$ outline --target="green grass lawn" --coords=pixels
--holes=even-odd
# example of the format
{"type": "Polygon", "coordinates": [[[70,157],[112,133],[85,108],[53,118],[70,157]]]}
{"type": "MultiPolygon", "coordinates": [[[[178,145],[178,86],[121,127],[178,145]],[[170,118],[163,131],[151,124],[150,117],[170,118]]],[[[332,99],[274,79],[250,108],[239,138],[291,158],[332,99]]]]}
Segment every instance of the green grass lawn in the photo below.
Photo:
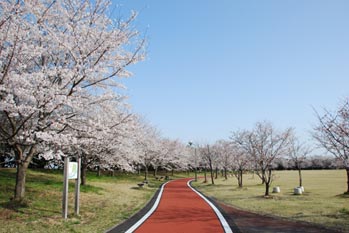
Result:
{"type": "Polygon", "coordinates": [[[208,196],[218,199],[229,205],[242,209],[258,213],[283,217],[297,221],[306,221],[324,225],[330,227],[336,227],[349,232],[349,195],[342,195],[346,190],[346,172],[343,170],[319,170],[317,171],[303,171],[303,185],[306,192],[299,196],[293,194],[293,188],[298,186],[298,173],[295,171],[281,171],[275,172],[275,178],[270,191],[272,191],[272,187],[277,186],[281,187],[281,193],[275,194],[271,194],[271,198],[267,199],[263,197],[265,186],[260,184],[260,180],[258,176],[250,174],[243,175],[244,188],[237,188],[237,181],[234,177],[230,177],[227,181],[220,177],[215,180],[216,185],[204,184],[201,179],[193,185],[208,196]]]}
{"type": "Polygon", "coordinates": [[[81,193],[80,216],[74,216],[74,182],[70,180],[69,193],[69,218],[65,222],[62,218],[62,201],[63,179],[62,171],[29,170],[27,175],[26,196],[26,200],[27,206],[15,208],[8,202],[13,195],[15,180],[15,169],[0,169],[0,232],[103,232],[128,218],[144,206],[151,198],[162,182],[155,180],[151,175],[149,179],[150,183],[145,188],[140,188],[136,185],[143,180],[143,176],[128,174],[118,174],[114,177],[108,176],[104,176],[98,177],[94,174],[89,174],[87,180],[88,185],[81,187],[81,193]]]}

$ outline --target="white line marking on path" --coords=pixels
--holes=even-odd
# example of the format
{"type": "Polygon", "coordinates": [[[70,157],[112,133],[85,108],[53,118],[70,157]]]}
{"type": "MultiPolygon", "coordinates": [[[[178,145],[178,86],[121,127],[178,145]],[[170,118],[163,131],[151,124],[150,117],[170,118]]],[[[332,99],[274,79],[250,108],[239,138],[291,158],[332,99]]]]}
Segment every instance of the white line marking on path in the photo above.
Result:
{"type": "Polygon", "coordinates": [[[171,181],[169,181],[162,185],[162,186],[158,196],[154,204],[150,210],[139,220],[130,228],[124,233],[131,233],[137,229],[141,224],[143,224],[146,219],[150,217],[151,214],[155,211],[159,204],[164,188],[166,184],[170,182],[171,181]]]}
{"type": "Polygon", "coordinates": [[[189,180],[187,183],[188,187],[196,193],[203,199],[208,203],[215,212],[221,223],[224,229],[225,233],[233,233],[229,225],[226,221],[222,214],[221,213],[217,208],[217,207],[213,205],[210,201],[192,187],[191,188],[190,182],[193,180],[189,180]]]}

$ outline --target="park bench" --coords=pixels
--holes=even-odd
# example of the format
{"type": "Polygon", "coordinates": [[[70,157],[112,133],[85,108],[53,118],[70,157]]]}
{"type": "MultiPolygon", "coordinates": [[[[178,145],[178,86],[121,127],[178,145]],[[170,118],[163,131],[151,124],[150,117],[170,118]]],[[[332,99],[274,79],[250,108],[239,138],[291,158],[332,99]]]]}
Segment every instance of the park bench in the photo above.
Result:
{"type": "Polygon", "coordinates": [[[137,184],[141,189],[144,185],[144,183],[139,183],[137,184]]]}

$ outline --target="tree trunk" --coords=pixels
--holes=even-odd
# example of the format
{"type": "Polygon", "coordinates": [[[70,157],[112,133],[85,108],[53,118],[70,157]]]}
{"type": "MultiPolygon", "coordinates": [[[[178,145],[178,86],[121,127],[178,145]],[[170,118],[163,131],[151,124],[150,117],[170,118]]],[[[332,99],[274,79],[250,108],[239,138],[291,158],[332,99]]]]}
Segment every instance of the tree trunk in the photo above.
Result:
{"type": "Polygon", "coordinates": [[[215,179],[219,178],[218,177],[218,167],[216,167],[215,170],[215,179]]]}
{"type": "Polygon", "coordinates": [[[206,166],[204,169],[204,183],[207,183],[207,175],[206,166]]]}
{"type": "Polygon", "coordinates": [[[16,183],[15,187],[14,200],[20,202],[24,199],[25,195],[25,189],[26,177],[26,173],[28,165],[27,165],[24,163],[21,163],[17,164],[17,166],[16,183]]]}
{"type": "Polygon", "coordinates": [[[254,175],[256,173],[259,178],[261,179],[262,183],[260,184],[265,184],[265,171],[261,170],[262,171],[254,171],[256,172],[252,174],[254,175]]]}
{"type": "Polygon", "coordinates": [[[211,178],[211,182],[214,186],[214,177],[212,164],[210,164],[210,172],[211,178]]]}
{"type": "Polygon", "coordinates": [[[268,197],[269,195],[269,190],[270,184],[267,182],[265,182],[265,197],[268,197]]]}
{"type": "Polygon", "coordinates": [[[243,171],[241,170],[239,170],[239,188],[242,188],[243,186],[243,171]]]}
{"type": "Polygon", "coordinates": [[[266,173],[265,175],[266,171],[264,170],[262,170],[260,175],[258,172],[257,174],[261,179],[262,183],[260,184],[265,184],[266,182],[266,173]]]}
{"type": "Polygon", "coordinates": [[[17,169],[16,177],[16,181],[14,193],[14,200],[20,202],[22,202],[25,196],[25,192],[26,176],[27,169],[34,155],[35,151],[35,147],[33,146],[32,145],[26,157],[23,160],[23,151],[18,145],[15,149],[16,153],[17,169]]]}
{"type": "Polygon", "coordinates": [[[148,173],[148,168],[149,167],[145,166],[145,175],[144,180],[147,181],[148,173]]]}
{"type": "Polygon", "coordinates": [[[227,179],[227,169],[228,168],[224,167],[224,175],[226,181],[227,179]]]}
{"type": "Polygon", "coordinates": [[[85,163],[81,163],[81,185],[86,185],[86,181],[87,169],[87,164],[85,163]]]}
{"type": "Polygon", "coordinates": [[[195,167],[195,181],[197,181],[197,167],[195,167]]]}
{"type": "Polygon", "coordinates": [[[266,191],[265,189],[265,195],[266,197],[269,196],[269,190],[272,179],[272,173],[271,169],[266,170],[268,171],[264,171],[268,173],[266,174],[264,174],[264,179],[266,191]]]}
{"type": "Polygon", "coordinates": [[[97,176],[100,177],[101,175],[101,170],[99,165],[97,168],[97,176]]]}
{"type": "Polygon", "coordinates": [[[298,169],[299,177],[299,185],[300,187],[303,186],[302,181],[302,176],[301,169],[298,169]]]}

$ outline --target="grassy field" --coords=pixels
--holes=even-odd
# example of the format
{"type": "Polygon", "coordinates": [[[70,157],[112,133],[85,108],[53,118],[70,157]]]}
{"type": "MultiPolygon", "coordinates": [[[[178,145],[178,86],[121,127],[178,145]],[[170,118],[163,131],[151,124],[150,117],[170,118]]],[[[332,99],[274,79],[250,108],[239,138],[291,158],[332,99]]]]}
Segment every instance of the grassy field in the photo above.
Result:
{"type": "Polygon", "coordinates": [[[81,195],[80,216],[74,216],[74,183],[71,181],[69,189],[69,219],[65,221],[61,218],[62,204],[63,176],[61,171],[36,171],[30,170],[27,176],[26,201],[28,206],[18,207],[12,207],[9,201],[13,194],[15,179],[15,169],[0,169],[0,232],[103,232],[128,218],[144,206],[151,198],[161,183],[150,177],[150,184],[143,188],[138,188],[137,184],[143,180],[143,176],[122,174],[118,174],[114,177],[109,176],[104,176],[98,177],[94,174],[89,174],[87,180],[88,186],[81,186],[81,195]]]}
{"type": "Polygon", "coordinates": [[[242,209],[258,213],[283,217],[296,221],[304,221],[311,222],[331,227],[339,228],[345,232],[349,232],[349,195],[342,195],[346,190],[346,174],[344,170],[321,170],[317,171],[303,171],[303,183],[305,190],[302,196],[293,195],[293,188],[298,186],[298,173],[295,171],[280,171],[275,173],[275,179],[271,187],[280,186],[281,193],[271,195],[272,197],[268,199],[263,197],[265,187],[260,184],[260,180],[258,176],[250,174],[243,175],[244,188],[237,188],[237,181],[234,177],[230,177],[226,182],[222,177],[215,180],[216,185],[204,184],[201,179],[193,185],[208,196],[218,199],[229,205],[242,209]]]}

